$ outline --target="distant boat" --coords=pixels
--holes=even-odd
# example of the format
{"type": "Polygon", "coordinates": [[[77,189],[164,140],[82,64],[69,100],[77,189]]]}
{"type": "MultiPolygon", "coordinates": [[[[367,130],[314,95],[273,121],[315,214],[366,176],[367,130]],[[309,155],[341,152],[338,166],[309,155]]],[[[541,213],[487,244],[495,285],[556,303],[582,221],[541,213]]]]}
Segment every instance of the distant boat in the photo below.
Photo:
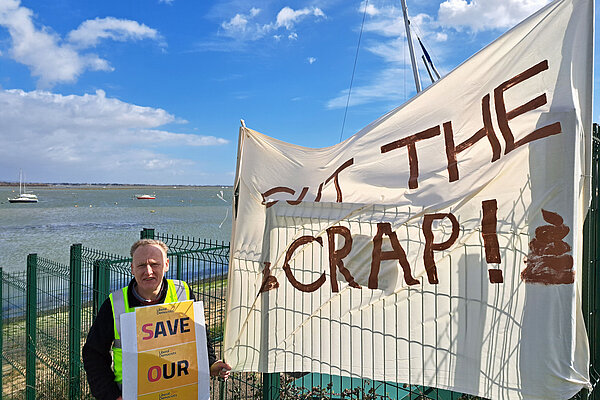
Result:
{"type": "Polygon", "coordinates": [[[14,198],[8,198],[9,203],[37,203],[38,199],[37,195],[31,193],[27,193],[26,190],[25,184],[23,181],[23,177],[22,172],[20,169],[19,180],[19,196],[14,198]]]}
{"type": "Polygon", "coordinates": [[[135,195],[136,199],[154,199],[157,197],[154,195],[149,195],[145,194],[143,195],[135,195]]]}

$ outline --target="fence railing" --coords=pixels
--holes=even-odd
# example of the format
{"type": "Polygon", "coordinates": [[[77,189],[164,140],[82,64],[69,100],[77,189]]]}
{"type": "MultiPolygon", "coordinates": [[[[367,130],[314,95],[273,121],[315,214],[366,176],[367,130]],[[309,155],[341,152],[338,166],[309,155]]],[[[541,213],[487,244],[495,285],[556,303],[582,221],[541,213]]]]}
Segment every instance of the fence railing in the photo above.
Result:
{"type": "MultiPolygon", "coordinates": [[[[2,372],[0,379],[3,399],[86,399],[91,397],[81,359],[81,350],[88,331],[99,307],[111,291],[126,285],[131,278],[130,269],[131,259],[75,244],[71,246],[70,265],[60,264],[34,254],[28,256],[26,273],[13,274],[1,273],[0,298],[0,333],[0,345],[2,349],[2,372]]],[[[288,399],[307,398],[352,399],[407,399],[466,400],[476,397],[439,389],[326,375],[289,373],[281,374],[236,373],[226,382],[212,381],[211,386],[211,399],[288,399]]],[[[225,306],[227,261],[229,249],[227,244],[155,233],[151,228],[141,231],[141,238],[158,238],[170,245],[169,257],[172,267],[166,277],[184,279],[189,283],[197,298],[204,302],[211,340],[218,356],[222,354],[221,344],[225,306]]],[[[592,356],[591,374],[595,383],[598,378],[597,308],[596,283],[598,278],[595,269],[598,254],[595,238],[599,222],[595,200],[586,223],[586,235],[593,239],[586,242],[587,266],[584,278],[583,306],[589,333],[592,356]]]]}
{"type": "MultiPolygon", "coordinates": [[[[130,268],[131,258],[85,247],[80,244],[75,244],[70,247],[70,265],[61,264],[34,254],[28,255],[26,272],[13,274],[0,273],[0,341],[2,372],[0,376],[0,399],[83,399],[92,398],[83,367],[81,351],[91,325],[100,307],[111,291],[127,285],[131,278],[130,268]]],[[[229,247],[227,243],[208,240],[199,240],[155,233],[153,229],[144,229],[141,233],[141,238],[150,238],[155,236],[169,244],[169,259],[172,266],[166,278],[179,278],[187,281],[199,300],[204,302],[210,336],[218,356],[221,352],[222,331],[224,326],[224,308],[229,247]]],[[[213,383],[212,398],[219,398],[219,383],[213,383]]]]}

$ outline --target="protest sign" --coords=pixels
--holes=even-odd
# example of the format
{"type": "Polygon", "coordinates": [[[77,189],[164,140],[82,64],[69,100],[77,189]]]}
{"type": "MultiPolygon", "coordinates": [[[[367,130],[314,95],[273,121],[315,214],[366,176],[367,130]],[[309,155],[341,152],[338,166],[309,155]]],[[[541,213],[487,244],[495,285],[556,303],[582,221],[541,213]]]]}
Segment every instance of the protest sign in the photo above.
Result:
{"type": "Polygon", "coordinates": [[[580,303],[583,223],[590,199],[591,120],[594,10],[592,0],[558,0],[547,5],[404,105],[393,110],[342,143],[327,148],[311,149],[284,143],[243,126],[240,131],[228,289],[225,357],[235,371],[286,372],[310,372],[442,388],[489,398],[515,399],[534,398],[568,399],[583,388],[590,388],[588,369],[589,352],[580,303]]]}
{"type": "Polygon", "coordinates": [[[159,400],[174,399],[184,400],[191,399],[205,400],[209,398],[209,372],[203,302],[184,301],[177,303],[169,303],[137,308],[131,313],[126,313],[121,316],[123,361],[123,399],[159,400]]]}

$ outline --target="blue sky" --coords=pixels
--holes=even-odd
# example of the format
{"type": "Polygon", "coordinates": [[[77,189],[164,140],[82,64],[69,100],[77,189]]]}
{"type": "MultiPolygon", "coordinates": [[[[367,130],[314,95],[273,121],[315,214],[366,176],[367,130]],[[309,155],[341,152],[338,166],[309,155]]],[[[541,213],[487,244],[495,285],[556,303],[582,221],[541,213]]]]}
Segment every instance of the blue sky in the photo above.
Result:
{"type": "MultiPolygon", "coordinates": [[[[0,0],[0,141],[0,180],[17,180],[20,167],[30,182],[69,182],[134,183],[181,185],[233,184],[240,119],[244,119],[248,127],[287,142],[310,147],[331,146],[348,137],[415,94],[399,0],[298,0],[282,1],[260,0],[197,1],[183,0],[106,0],[89,2],[77,0],[0,0]],[[365,20],[346,118],[345,111],[363,16],[365,20]]],[[[407,0],[411,26],[425,44],[442,76],[523,19],[549,2],[545,0],[407,0]]],[[[425,72],[421,73],[424,87],[431,83],[425,72]]],[[[600,115],[596,106],[593,119],[600,122],[600,115]]],[[[597,60],[594,86],[598,87],[597,60]]]]}

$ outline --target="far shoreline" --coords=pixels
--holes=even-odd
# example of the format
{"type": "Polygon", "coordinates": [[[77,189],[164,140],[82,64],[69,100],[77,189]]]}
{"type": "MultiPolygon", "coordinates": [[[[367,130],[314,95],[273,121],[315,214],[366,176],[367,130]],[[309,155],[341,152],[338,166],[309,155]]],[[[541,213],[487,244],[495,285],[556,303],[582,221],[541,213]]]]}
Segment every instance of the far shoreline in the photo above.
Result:
{"type": "MultiPolygon", "coordinates": [[[[205,188],[215,187],[216,188],[232,188],[232,185],[220,185],[216,184],[212,185],[166,185],[144,184],[127,184],[105,183],[27,183],[27,188],[41,188],[54,189],[73,188],[93,190],[110,189],[116,190],[123,189],[141,188],[158,189],[182,189],[205,188]]],[[[0,187],[19,187],[19,182],[0,182],[0,187]]]]}

